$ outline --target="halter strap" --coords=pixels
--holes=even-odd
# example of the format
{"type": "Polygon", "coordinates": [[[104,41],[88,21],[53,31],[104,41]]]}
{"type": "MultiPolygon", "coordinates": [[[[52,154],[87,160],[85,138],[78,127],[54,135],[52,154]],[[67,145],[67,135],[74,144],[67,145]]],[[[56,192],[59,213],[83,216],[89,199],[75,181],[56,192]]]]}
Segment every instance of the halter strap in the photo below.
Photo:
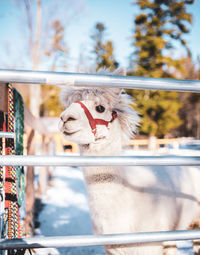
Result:
{"type": "Polygon", "coordinates": [[[80,104],[80,105],[83,109],[87,117],[92,130],[92,132],[95,136],[96,134],[96,125],[106,125],[104,126],[108,127],[108,124],[112,122],[116,117],[117,119],[117,113],[115,112],[112,113],[112,119],[110,121],[106,121],[102,119],[94,119],[93,117],[86,106],[80,101],[79,101],[74,102],[80,104]]]}

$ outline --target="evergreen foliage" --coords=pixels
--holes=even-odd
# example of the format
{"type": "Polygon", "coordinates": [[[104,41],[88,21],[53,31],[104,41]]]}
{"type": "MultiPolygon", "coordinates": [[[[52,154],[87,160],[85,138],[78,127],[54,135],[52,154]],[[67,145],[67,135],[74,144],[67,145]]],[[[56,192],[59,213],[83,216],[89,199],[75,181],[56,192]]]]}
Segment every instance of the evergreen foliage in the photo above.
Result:
{"type": "Polygon", "coordinates": [[[119,64],[117,62],[114,57],[114,50],[112,41],[109,41],[111,40],[105,42],[104,39],[106,29],[103,23],[98,23],[95,25],[95,29],[93,34],[91,37],[94,41],[94,47],[93,52],[96,56],[96,66],[97,64],[96,70],[97,70],[101,68],[108,68],[112,71],[117,68],[119,64]]]}
{"type": "Polygon", "coordinates": [[[135,90],[131,92],[135,99],[134,103],[135,103],[134,107],[139,113],[142,117],[140,129],[140,134],[157,136],[161,138],[165,135],[171,130],[179,127],[182,123],[178,115],[179,110],[182,105],[178,99],[178,93],[174,92],[162,91],[155,91],[135,90]]]}
{"type": "Polygon", "coordinates": [[[43,84],[41,93],[42,93],[43,102],[40,107],[40,116],[57,117],[59,116],[64,109],[64,107],[61,102],[60,99],[60,92],[61,88],[54,86],[48,85],[44,85],[43,84]]]}
{"type": "MultiPolygon", "coordinates": [[[[183,105],[184,106],[180,109],[179,114],[183,121],[183,124],[178,128],[177,132],[180,136],[191,137],[195,137],[200,140],[200,94],[198,93],[179,93],[179,98],[183,105]]],[[[187,57],[181,59],[184,69],[184,73],[180,74],[181,78],[185,79],[196,80],[200,80],[200,59],[198,58],[196,64],[192,61],[191,57],[187,57]]]]}
{"type": "Polygon", "coordinates": [[[57,66],[66,68],[67,66],[66,62],[68,55],[68,49],[64,40],[65,27],[63,25],[60,20],[55,20],[52,24],[52,28],[51,41],[48,46],[47,51],[46,49],[45,54],[47,57],[51,57],[52,61],[50,68],[53,71],[55,71],[56,67],[57,66]]]}
{"type": "MultiPolygon", "coordinates": [[[[177,60],[170,56],[173,52],[173,43],[180,43],[186,50],[189,55],[190,53],[186,42],[183,38],[183,35],[189,32],[188,24],[192,23],[192,16],[186,10],[186,5],[193,3],[193,1],[179,0],[174,1],[168,0],[136,0],[135,3],[140,7],[141,13],[135,17],[135,25],[134,40],[133,44],[136,49],[131,59],[132,71],[130,71],[129,75],[160,78],[176,78],[174,75],[174,70],[178,70],[183,73],[183,69],[181,60],[177,60]]],[[[178,95],[176,92],[154,91],[131,91],[132,95],[136,98],[136,108],[142,116],[142,121],[140,131],[142,134],[153,135],[161,137],[167,134],[171,130],[176,128],[181,125],[182,122],[178,116],[178,112],[182,104],[178,99],[178,95]]]]}

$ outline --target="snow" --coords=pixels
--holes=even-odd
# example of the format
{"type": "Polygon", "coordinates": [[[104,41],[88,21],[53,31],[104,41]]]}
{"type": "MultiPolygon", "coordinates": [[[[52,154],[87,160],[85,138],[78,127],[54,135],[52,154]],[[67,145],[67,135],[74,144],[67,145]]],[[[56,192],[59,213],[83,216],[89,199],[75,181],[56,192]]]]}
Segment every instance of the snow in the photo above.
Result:
{"type": "MultiPolygon", "coordinates": [[[[40,214],[39,218],[40,224],[40,235],[45,236],[56,236],[79,235],[83,235],[92,234],[92,226],[89,212],[87,195],[86,188],[84,184],[83,175],[81,169],[76,167],[57,167],[53,172],[54,179],[53,182],[53,186],[49,188],[46,195],[43,199],[44,207],[40,214]]],[[[75,255],[84,255],[88,254],[93,255],[104,255],[105,253],[103,247],[76,247],[74,248],[44,249],[38,249],[37,254],[45,255],[49,254],[50,255],[64,254],[75,255]]]]}
{"type": "MultiPolygon", "coordinates": [[[[82,174],[81,168],[75,167],[57,167],[52,171],[53,177],[53,185],[49,187],[46,194],[42,200],[43,205],[44,205],[39,217],[40,224],[40,228],[37,233],[42,236],[56,236],[79,235],[83,235],[92,234],[92,226],[89,211],[87,193],[82,174]]],[[[52,248],[46,249],[38,249],[35,254],[42,255],[62,255],[66,254],[73,255],[105,255],[103,247],[76,247],[74,248],[62,248],[56,249],[52,248]]],[[[177,253],[179,255],[192,255],[193,253],[192,242],[179,242],[176,244],[180,247],[177,253]]],[[[200,156],[200,151],[196,150],[173,150],[171,149],[168,155],[191,156],[200,156]]],[[[134,150],[134,155],[152,155],[152,153],[147,151],[141,151],[135,152],[134,150]]],[[[133,155],[133,151],[127,151],[125,155],[133,155]]]]}

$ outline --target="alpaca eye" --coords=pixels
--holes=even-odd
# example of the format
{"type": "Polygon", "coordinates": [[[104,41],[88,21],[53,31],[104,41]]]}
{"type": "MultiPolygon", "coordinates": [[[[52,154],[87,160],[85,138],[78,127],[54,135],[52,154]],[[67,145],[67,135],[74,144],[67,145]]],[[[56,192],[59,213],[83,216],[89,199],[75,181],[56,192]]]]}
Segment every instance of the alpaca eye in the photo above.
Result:
{"type": "Polygon", "coordinates": [[[96,106],[96,111],[100,113],[103,113],[105,111],[105,107],[101,105],[97,105],[99,106],[96,106]]]}

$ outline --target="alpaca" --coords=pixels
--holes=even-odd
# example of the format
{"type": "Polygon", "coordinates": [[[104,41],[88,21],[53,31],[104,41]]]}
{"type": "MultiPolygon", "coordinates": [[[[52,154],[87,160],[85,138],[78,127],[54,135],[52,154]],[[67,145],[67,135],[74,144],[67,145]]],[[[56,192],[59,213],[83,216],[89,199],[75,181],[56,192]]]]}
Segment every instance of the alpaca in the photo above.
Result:
{"type": "MultiPolygon", "coordinates": [[[[164,167],[160,170],[159,167],[129,167],[98,166],[94,167],[84,167],[83,171],[89,198],[89,203],[94,233],[97,234],[110,234],[175,230],[186,229],[191,223],[200,213],[200,208],[198,200],[200,196],[200,186],[198,182],[200,179],[200,171],[194,167],[164,167]]],[[[122,149],[123,145],[128,143],[133,135],[136,131],[139,120],[138,115],[130,104],[132,100],[122,89],[110,88],[78,88],[66,87],[61,94],[61,99],[67,108],[60,116],[59,128],[66,139],[78,143],[80,148],[81,155],[94,156],[105,156],[118,155],[122,154],[122,149]]],[[[155,255],[162,254],[162,246],[119,246],[105,246],[106,255],[117,254],[129,255],[138,254],[153,254],[155,255]]],[[[125,75],[124,70],[120,68],[113,73],[115,75],[125,75]]]]}

